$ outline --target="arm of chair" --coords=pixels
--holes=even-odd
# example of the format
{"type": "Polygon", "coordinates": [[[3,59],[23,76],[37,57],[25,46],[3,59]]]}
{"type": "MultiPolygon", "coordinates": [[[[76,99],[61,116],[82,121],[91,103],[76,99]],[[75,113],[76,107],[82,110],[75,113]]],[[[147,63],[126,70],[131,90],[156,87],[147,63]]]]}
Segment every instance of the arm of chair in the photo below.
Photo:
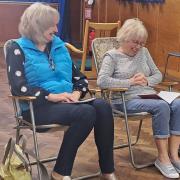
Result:
{"type": "Polygon", "coordinates": [[[19,100],[24,100],[28,101],[35,100],[37,98],[34,96],[17,96],[9,95],[9,97],[16,100],[16,99],[19,100]]]}
{"type": "Polygon", "coordinates": [[[108,88],[107,90],[111,91],[112,92],[125,92],[129,89],[127,88],[108,88]]]}
{"type": "Polygon", "coordinates": [[[171,81],[164,81],[154,87],[156,89],[159,91],[160,90],[166,90],[169,89],[167,90],[172,91],[173,87],[179,84],[179,82],[171,81]]]}
{"type": "Polygon", "coordinates": [[[69,50],[78,54],[83,54],[83,51],[77,48],[69,43],[65,43],[66,46],[69,50]]]}

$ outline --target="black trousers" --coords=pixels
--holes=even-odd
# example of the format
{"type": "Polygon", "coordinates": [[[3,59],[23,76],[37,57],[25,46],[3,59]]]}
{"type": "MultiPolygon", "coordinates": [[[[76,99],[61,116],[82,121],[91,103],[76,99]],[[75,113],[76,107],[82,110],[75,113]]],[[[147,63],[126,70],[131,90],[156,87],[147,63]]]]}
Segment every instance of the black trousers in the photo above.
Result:
{"type": "MultiPolygon", "coordinates": [[[[100,168],[102,173],[112,173],[114,170],[113,149],[114,131],[114,124],[111,107],[107,102],[101,99],[97,99],[89,103],[83,104],[54,103],[49,102],[46,104],[41,106],[34,109],[35,117],[36,124],[51,124],[55,123],[63,125],[68,125],[69,127],[67,131],[65,132],[62,144],[60,148],[56,163],[54,169],[58,173],[65,176],[70,176],[71,174],[73,165],[77,151],[79,147],[85,140],[94,127],[95,142],[98,150],[100,168]]],[[[25,119],[29,118],[29,111],[23,114],[25,119]]]]}

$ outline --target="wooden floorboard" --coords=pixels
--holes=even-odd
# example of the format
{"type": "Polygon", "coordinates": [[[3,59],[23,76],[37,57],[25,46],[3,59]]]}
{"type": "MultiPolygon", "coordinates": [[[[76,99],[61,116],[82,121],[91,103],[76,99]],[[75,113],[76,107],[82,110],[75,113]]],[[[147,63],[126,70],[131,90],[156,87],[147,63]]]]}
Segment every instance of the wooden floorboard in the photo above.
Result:
{"type": "MultiPolygon", "coordinates": [[[[4,152],[4,147],[10,137],[15,137],[15,131],[13,128],[15,124],[15,121],[13,117],[13,110],[11,102],[8,96],[9,92],[8,88],[7,79],[4,60],[2,53],[2,49],[0,49],[0,155],[1,153],[0,160],[2,160],[3,150],[4,152]]],[[[135,170],[132,166],[129,161],[128,149],[126,147],[125,149],[115,150],[114,153],[116,173],[119,180],[156,180],[164,180],[165,178],[159,173],[155,167],[151,167],[140,170],[135,170]]],[[[84,143],[83,143],[78,152],[73,169],[73,175],[76,176],[85,175],[89,173],[95,172],[99,170],[98,164],[98,160],[96,148],[94,141],[93,132],[92,132],[84,143]]],[[[156,149],[154,145],[152,134],[151,125],[151,120],[144,120],[140,141],[135,149],[136,156],[135,160],[138,162],[144,162],[154,160],[156,156],[156,149]]],[[[38,138],[40,142],[40,149],[42,153],[42,157],[45,157],[47,155],[56,155],[62,141],[63,132],[56,132],[51,134],[47,133],[43,134],[39,134],[38,138]]],[[[126,138],[125,130],[123,120],[116,118],[115,121],[115,143],[124,142],[126,138]]],[[[32,141],[31,132],[26,130],[26,134],[28,139],[28,147],[32,149],[32,141]]],[[[134,140],[135,129],[136,131],[137,127],[137,122],[131,122],[130,128],[131,128],[134,140]]],[[[49,174],[51,173],[54,163],[47,164],[49,174]]],[[[34,168],[34,180],[36,173],[36,169],[34,168]]],[[[99,177],[93,178],[94,180],[99,179],[99,177]]],[[[94,86],[95,82],[91,84],[94,86]]]]}

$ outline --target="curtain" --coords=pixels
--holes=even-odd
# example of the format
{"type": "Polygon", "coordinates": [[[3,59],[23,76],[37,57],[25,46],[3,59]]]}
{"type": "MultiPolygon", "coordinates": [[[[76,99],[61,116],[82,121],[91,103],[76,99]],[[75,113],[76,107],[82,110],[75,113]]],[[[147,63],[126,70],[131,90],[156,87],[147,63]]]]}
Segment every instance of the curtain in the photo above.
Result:
{"type": "Polygon", "coordinates": [[[70,32],[70,24],[69,7],[69,0],[15,0],[18,2],[39,2],[54,3],[58,3],[58,9],[60,13],[60,21],[58,25],[58,34],[62,40],[66,41],[67,42],[71,41],[70,32]]]}

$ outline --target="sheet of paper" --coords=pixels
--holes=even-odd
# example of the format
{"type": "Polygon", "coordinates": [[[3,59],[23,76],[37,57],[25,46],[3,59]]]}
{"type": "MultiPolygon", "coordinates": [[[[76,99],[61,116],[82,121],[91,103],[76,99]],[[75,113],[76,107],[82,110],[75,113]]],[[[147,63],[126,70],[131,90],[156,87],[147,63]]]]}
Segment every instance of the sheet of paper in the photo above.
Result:
{"type": "Polygon", "coordinates": [[[159,94],[158,92],[158,96],[170,104],[171,104],[173,100],[177,98],[179,95],[180,97],[180,93],[176,92],[162,91],[161,90],[159,94]]]}
{"type": "MultiPolygon", "coordinates": [[[[87,103],[92,101],[96,99],[97,98],[88,98],[90,99],[86,99],[74,102],[70,102],[68,103],[70,104],[76,104],[87,103]]],[[[62,103],[67,103],[69,102],[64,102],[62,103]]]]}

